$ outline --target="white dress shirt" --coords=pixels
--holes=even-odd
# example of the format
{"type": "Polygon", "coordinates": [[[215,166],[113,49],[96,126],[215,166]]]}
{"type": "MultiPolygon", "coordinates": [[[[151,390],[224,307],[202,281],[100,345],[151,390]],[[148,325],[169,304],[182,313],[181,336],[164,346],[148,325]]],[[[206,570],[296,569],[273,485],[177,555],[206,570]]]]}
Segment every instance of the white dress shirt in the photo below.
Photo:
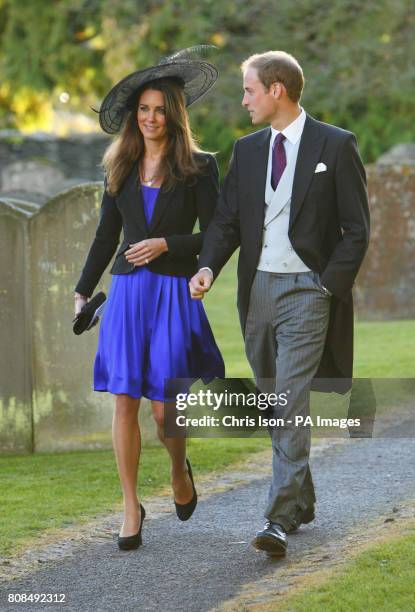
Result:
{"type": "Polygon", "coordinates": [[[283,144],[286,155],[286,166],[275,191],[271,186],[272,170],[273,146],[276,137],[280,132],[271,126],[266,182],[264,188],[265,209],[262,248],[257,270],[275,273],[293,273],[311,271],[295,252],[288,235],[292,189],[299,148],[306,117],[305,111],[301,108],[300,113],[282,132],[285,137],[283,144]]]}

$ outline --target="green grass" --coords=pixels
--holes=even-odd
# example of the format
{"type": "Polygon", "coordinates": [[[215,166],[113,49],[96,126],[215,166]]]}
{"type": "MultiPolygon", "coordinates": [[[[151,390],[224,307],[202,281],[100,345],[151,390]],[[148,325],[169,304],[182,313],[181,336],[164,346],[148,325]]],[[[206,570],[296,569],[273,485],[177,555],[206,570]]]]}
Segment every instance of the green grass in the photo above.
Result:
{"type": "Polygon", "coordinates": [[[355,326],[355,340],[354,373],[355,377],[396,378],[415,378],[415,320],[402,320],[400,321],[366,322],[358,321],[355,326]]]}
{"type": "Polygon", "coordinates": [[[321,583],[281,602],[274,606],[267,607],[268,610],[282,610],[286,612],[354,612],[364,610],[368,612],[410,612],[414,611],[415,589],[413,570],[415,563],[415,533],[401,537],[374,546],[351,561],[339,572],[333,572],[321,583]]]}
{"type": "MultiPolygon", "coordinates": [[[[44,453],[24,456],[0,458],[0,498],[2,502],[2,529],[0,544],[0,555],[12,555],[23,541],[49,528],[63,527],[87,520],[99,514],[113,511],[119,507],[121,493],[113,451],[96,451],[92,452],[44,453]]],[[[227,466],[269,446],[268,439],[235,439],[195,440],[188,440],[189,452],[195,474],[201,474],[223,469],[227,466]]],[[[169,461],[166,451],[160,446],[145,447],[141,457],[138,490],[143,498],[169,483],[169,461]]]]}

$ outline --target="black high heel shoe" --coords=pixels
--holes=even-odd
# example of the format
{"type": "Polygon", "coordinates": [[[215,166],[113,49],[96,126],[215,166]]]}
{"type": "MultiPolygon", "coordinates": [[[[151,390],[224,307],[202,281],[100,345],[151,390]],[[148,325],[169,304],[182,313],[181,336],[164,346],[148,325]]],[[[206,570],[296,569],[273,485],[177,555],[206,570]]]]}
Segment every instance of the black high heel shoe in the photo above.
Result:
{"type": "Polygon", "coordinates": [[[186,459],[187,466],[190,479],[192,483],[193,491],[193,497],[188,503],[184,504],[179,504],[175,501],[176,514],[181,521],[187,521],[192,515],[196,507],[197,503],[197,494],[194,483],[193,478],[192,471],[190,463],[188,459],[186,459]]]}
{"type": "Polygon", "coordinates": [[[141,535],[143,523],[145,516],[145,511],[144,507],[140,503],[141,514],[141,518],[139,530],[135,535],[124,537],[118,536],[118,545],[119,549],[124,550],[130,550],[137,549],[142,543],[142,535],[141,535]]]}

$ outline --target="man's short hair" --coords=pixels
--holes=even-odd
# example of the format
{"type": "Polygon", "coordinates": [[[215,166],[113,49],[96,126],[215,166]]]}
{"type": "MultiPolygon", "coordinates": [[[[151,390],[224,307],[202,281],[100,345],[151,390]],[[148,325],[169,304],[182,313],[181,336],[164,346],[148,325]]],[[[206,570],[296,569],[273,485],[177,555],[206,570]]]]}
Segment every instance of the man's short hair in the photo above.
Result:
{"type": "Polygon", "coordinates": [[[279,82],[284,85],[288,96],[294,103],[300,100],[304,85],[304,78],[302,69],[297,60],[291,55],[283,51],[269,51],[264,53],[252,55],[241,64],[241,69],[244,73],[248,68],[252,68],[256,69],[259,79],[268,91],[272,83],[279,82]]]}

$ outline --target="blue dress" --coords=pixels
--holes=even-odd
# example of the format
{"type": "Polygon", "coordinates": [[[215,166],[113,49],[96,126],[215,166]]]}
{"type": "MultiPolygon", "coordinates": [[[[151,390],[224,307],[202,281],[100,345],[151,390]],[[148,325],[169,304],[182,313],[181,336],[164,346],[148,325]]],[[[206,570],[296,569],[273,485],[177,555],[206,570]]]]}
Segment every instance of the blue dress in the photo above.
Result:
{"type": "MultiPolygon", "coordinates": [[[[94,391],[109,391],[114,394],[127,394],[135,398],[145,397],[152,400],[167,401],[173,399],[165,394],[165,379],[202,379],[205,383],[216,377],[225,378],[224,363],[210,327],[202,302],[191,299],[187,277],[170,276],[153,273],[144,265],[127,274],[113,275],[105,309],[101,320],[97,352],[94,365],[94,391]]],[[[159,188],[141,186],[147,223],[150,224],[159,188]]]]}

